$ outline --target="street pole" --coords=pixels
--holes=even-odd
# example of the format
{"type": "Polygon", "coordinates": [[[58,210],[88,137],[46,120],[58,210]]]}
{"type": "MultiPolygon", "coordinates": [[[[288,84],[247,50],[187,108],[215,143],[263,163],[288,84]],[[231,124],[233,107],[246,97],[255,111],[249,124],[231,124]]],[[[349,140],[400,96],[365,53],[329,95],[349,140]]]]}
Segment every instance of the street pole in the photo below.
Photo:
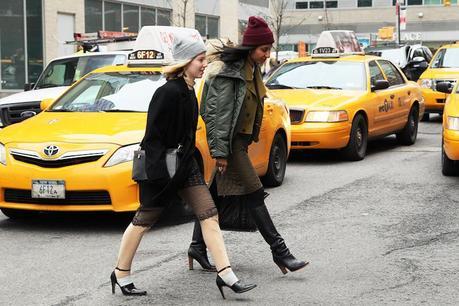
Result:
{"type": "Polygon", "coordinates": [[[397,45],[400,45],[401,42],[400,37],[400,0],[397,0],[396,3],[396,25],[397,41],[397,45]]]}

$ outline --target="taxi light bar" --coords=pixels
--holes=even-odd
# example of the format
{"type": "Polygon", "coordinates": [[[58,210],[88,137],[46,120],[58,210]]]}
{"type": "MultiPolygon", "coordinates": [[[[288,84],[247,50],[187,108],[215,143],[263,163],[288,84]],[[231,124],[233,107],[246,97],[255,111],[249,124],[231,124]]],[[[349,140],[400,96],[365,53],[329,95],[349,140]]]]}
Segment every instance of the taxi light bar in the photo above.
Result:
{"type": "Polygon", "coordinates": [[[322,32],[318,40],[316,48],[312,52],[312,57],[339,57],[345,55],[364,55],[364,51],[362,49],[354,32],[352,31],[337,30],[335,31],[326,31],[322,32]]]}

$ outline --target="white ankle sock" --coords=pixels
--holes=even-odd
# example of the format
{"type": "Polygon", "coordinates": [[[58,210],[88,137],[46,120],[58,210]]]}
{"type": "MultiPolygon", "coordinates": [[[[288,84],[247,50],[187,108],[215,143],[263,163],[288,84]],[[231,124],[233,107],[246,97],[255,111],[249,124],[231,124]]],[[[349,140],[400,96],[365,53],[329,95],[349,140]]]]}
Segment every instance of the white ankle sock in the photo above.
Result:
{"type": "Polygon", "coordinates": [[[132,283],[133,283],[133,282],[130,275],[129,275],[127,276],[126,276],[122,278],[117,278],[117,281],[120,286],[123,287],[132,283]]]}
{"type": "Polygon", "coordinates": [[[225,283],[229,286],[231,286],[238,281],[238,279],[232,270],[230,270],[223,275],[219,274],[219,275],[225,283]]]}

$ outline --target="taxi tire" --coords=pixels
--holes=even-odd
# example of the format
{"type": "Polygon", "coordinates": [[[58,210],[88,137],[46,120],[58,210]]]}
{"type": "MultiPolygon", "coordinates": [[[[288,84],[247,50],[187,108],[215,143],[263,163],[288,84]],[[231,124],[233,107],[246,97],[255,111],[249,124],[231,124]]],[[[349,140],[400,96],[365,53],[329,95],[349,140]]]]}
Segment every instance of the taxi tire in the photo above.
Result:
{"type": "Polygon", "coordinates": [[[396,136],[397,142],[403,145],[412,145],[416,142],[418,129],[419,117],[419,111],[417,106],[413,106],[410,111],[407,122],[403,130],[398,133],[396,133],[396,136]]]}
{"type": "Polygon", "coordinates": [[[37,213],[33,211],[22,210],[6,208],[0,208],[1,212],[6,216],[11,219],[24,219],[29,218],[35,215],[37,213]]]}
{"type": "Polygon", "coordinates": [[[442,151],[441,149],[442,154],[442,158],[441,162],[442,168],[442,174],[445,176],[457,176],[459,175],[459,171],[458,166],[456,161],[449,159],[444,150],[443,143],[442,144],[442,151]]]}
{"type": "Polygon", "coordinates": [[[344,158],[350,161],[356,161],[363,160],[365,157],[367,148],[368,140],[368,131],[367,124],[365,119],[362,114],[358,114],[354,117],[353,121],[348,145],[344,148],[342,152],[344,156],[344,158]],[[358,140],[359,136],[361,139],[360,146],[358,140]]]}
{"type": "Polygon", "coordinates": [[[268,169],[265,175],[261,179],[263,184],[268,187],[276,187],[282,185],[285,176],[287,160],[287,147],[284,139],[280,133],[277,133],[274,137],[270,152],[269,158],[268,169]]]}

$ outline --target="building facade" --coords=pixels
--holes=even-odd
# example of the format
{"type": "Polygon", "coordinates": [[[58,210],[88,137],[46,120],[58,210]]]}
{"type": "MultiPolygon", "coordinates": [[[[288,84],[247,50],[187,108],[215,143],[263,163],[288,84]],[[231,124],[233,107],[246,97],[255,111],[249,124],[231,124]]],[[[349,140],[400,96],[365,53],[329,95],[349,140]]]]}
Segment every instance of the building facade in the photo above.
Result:
{"type": "MultiPolygon", "coordinates": [[[[295,50],[299,41],[305,42],[311,51],[315,44],[321,31],[338,29],[353,30],[364,44],[374,37],[380,28],[385,27],[396,26],[396,15],[395,0],[350,0],[328,1],[311,1],[287,0],[285,30],[279,41],[286,50],[295,50]]],[[[430,47],[435,48],[445,43],[459,41],[459,5],[457,0],[449,0],[449,5],[445,7],[445,0],[405,0],[404,5],[407,11],[406,21],[406,29],[401,31],[400,37],[402,42],[413,43],[422,43],[430,47]]]]}
{"type": "Polygon", "coordinates": [[[57,57],[71,54],[76,51],[75,45],[66,44],[66,41],[73,41],[73,33],[87,33],[100,31],[137,32],[144,25],[164,25],[183,26],[195,28],[206,38],[226,37],[233,41],[239,41],[242,21],[252,14],[259,15],[264,12],[266,15],[269,4],[269,0],[110,0],[0,0],[0,97],[22,90],[25,83],[34,83],[46,64],[51,60],[57,57]]]}

